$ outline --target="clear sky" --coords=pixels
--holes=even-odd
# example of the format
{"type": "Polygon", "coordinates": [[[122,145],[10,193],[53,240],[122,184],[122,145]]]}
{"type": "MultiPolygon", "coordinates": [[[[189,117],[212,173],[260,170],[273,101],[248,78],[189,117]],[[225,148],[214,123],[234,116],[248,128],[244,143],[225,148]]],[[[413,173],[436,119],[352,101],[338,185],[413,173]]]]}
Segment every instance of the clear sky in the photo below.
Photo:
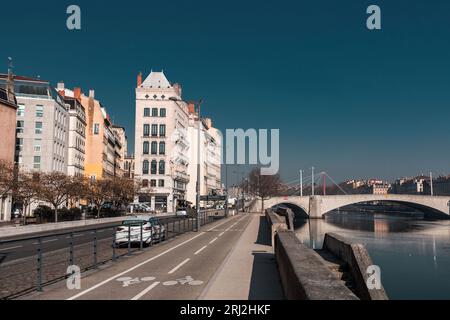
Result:
{"type": "Polygon", "coordinates": [[[313,165],[319,170],[325,170],[337,180],[362,177],[394,178],[399,176],[433,172],[437,175],[450,173],[449,123],[450,109],[450,2],[446,0],[362,0],[194,1],[43,1],[2,1],[0,60],[4,61],[1,71],[6,72],[7,56],[14,57],[15,73],[49,80],[54,84],[63,79],[68,87],[81,86],[85,92],[95,88],[97,97],[104,103],[115,122],[127,127],[131,151],[134,138],[134,91],[137,73],[163,70],[171,82],[181,82],[185,99],[205,98],[204,110],[218,128],[279,128],[281,136],[281,175],[286,180],[296,179],[300,168],[307,169],[313,165]],[[71,4],[79,4],[82,12],[82,31],[69,31],[66,27],[66,7],[71,4]],[[382,31],[369,31],[366,27],[366,8],[372,4],[380,5],[382,13],[382,31]]]}

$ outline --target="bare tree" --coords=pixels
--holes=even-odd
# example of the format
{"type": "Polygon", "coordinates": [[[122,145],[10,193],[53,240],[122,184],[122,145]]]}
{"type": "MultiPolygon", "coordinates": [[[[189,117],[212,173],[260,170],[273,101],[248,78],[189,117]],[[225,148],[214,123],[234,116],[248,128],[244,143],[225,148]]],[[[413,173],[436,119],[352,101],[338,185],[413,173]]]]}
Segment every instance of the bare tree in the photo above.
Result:
{"type": "Polygon", "coordinates": [[[68,178],[70,186],[69,190],[68,191],[68,201],[69,207],[73,207],[82,199],[86,197],[87,190],[86,192],[88,182],[86,178],[82,176],[70,176],[68,178]]]}
{"type": "Polygon", "coordinates": [[[23,208],[23,221],[25,225],[26,219],[26,214],[27,210],[31,204],[39,200],[40,186],[40,174],[38,173],[25,172],[19,171],[17,178],[17,182],[14,188],[14,196],[15,200],[22,202],[23,208]]]}
{"type": "Polygon", "coordinates": [[[112,202],[117,210],[122,206],[125,206],[132,202],[137,191],[138,186],[133,179],[122,177],[116,177],[111,180],[112,202]]]}
{"type": "Polygon", "coordinates": [[[58,223],[58,209],[62,204],[68,200],[68,197],[71,192],[71,179],[64,174],[60,172],[52,172],[50,173],[43,173],[40,175],[39,182],[40,186],[39,191],[39,198],[49,203],[53,206],[54,210],[55,217],[54,221],[58,223]]]}
{"type": "Polygon", "coordinates": [[[261,175],[261,171],[260,168],[255,168],[249,173],[248,182],[248,192],[261,199],[261,211],[264,212],[264,201],[269,199],[274,196],[278,195],[281,185],[281,180],[279,174],[273,175],[261,175]]]}
{"type": "Polygon", "coordinates": [[[14,187],[15,181],[15,170],[14,165],[10,163],[3,160],[0,160],[0,198],[4,197],[11,192],[14,187]]]}
{"type": "Polygon", "coordinates": [[[95,206],[97,209],[97,217],[99,219],[102,206],[106,203],[112,200],[112,194],[113,196],[112,187],[112,181],[108,179],[104,179],[100,180],[91,180],[87,183],[86,192],[86,197],[90,204],[95,206]]]}

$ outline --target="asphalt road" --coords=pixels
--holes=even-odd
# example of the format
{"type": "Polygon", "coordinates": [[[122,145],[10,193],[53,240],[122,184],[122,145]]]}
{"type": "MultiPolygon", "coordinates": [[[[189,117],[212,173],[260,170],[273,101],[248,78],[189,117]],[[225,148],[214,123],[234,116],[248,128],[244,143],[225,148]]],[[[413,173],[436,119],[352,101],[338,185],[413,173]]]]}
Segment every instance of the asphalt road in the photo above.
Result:
{"type": "Polygon", "coordinates": [[[169,299],[196,299],[200,297],[230,252],[235,246],[253,216],[246,214],[239,215],[214,222],[201,228],[200,232],[183,234],[173,240],[151,248],[137,256],[128,258],[99,271],[86,275],[82,279],[82,287],[78,290],[68,290],[65,283],[60,283],[46,288],[44,293],[34,293],[24,299],[43,299],[96,300],[103,299],[126,300],[169,299]]]}
{"type": "MultiPolygon", "coordinates": [[[[9,263],[15,260],[36,256],[39,245],[38,238],[41,237],[41,248],[43,254],[59,250],[69,250],[71,241],[75,247],[82,246],[92,245],[96,235],[98,242],[109,240],[112,246],[114,231],[114,227],[120,225],[120,223],[115,222],[113,223],[100,224],[95,226],[97,231],[94,231],[92,225],[66,229],[59,231],[47,231],[24,236],[18,236],[0,239],[0,269],[2,264],[9,263]],[[71,232],[73,237],[71,239],[71,232]]],[[[185,227],[183,219],[179,226],[177,221],[181,219],[174,216],[169,216],[165,217],[158,217],[161,223],[168,226],[169,231],[175,228],[174,232],[183,232],[185,227]],[[171,223],[176,221],[174,226],[171,223]]]]}

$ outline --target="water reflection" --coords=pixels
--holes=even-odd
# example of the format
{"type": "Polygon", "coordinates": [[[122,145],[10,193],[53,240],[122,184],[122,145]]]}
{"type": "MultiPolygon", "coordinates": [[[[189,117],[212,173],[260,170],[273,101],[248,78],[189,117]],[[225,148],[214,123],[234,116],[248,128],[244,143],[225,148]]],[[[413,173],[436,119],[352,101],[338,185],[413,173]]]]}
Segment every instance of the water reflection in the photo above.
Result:
{"type": "Polygon", "coordinates": [[[423,220],[421,216],[407,216],[376,213],[342,212],[334,212],[322,220],[296,220],[296,233],[301,242],[315,249],[322,247],[325,233],[333,232],[344,236],[353,241],[365,244],[375,263],[382,268],[382,280],[390,298],[395,299],[450,299],[450,221],[436,220],[438,221],[423,220]]]}

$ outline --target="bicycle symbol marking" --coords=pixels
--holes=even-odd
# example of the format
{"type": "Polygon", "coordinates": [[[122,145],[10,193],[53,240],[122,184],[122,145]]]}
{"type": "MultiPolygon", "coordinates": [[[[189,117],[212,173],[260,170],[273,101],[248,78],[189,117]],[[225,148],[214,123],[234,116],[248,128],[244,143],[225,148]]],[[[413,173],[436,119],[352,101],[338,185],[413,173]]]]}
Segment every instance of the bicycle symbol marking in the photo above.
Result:
{"type": "Polygon", "coordinates": [[[186,276],[186,277],[179,279],[171,281],[167,281],[162,284],[165,286],[171,286],[179,284],[183,285],[188,284],[192,286],[198,286],[203,284],[203,281],[198,280],[194,280],[191,276],[186,276]]]}
{"type": "MultiPolygon", "coordinates": [[[[185,285],[186,284],[193,286],[198,286],[203,284],[204,282],[200,280],[195,280],[190,276],[186,276],[186,277],[174,280],[168,281],[161,283],[165,286],[185,285]]],[[[150,282],[156,280],[156,277],[141,277],[143,278],[135,277],[136,278],[128,277],[122,277],[115,280],[122,283],[122,287],[128,287],[132,285],[137,284],[144,282],[150,282]]]]}
{"type": "Polygon", "coordinates": [[[145,277],[141,278],[137,277],[136,278],[128,277],[124,277],[116,279],[116,281],[124,283],[121,285],[124,287],[126,287],[143,282],[148,282],[153,281],[157,278],[153,277],[145,277]]]}

